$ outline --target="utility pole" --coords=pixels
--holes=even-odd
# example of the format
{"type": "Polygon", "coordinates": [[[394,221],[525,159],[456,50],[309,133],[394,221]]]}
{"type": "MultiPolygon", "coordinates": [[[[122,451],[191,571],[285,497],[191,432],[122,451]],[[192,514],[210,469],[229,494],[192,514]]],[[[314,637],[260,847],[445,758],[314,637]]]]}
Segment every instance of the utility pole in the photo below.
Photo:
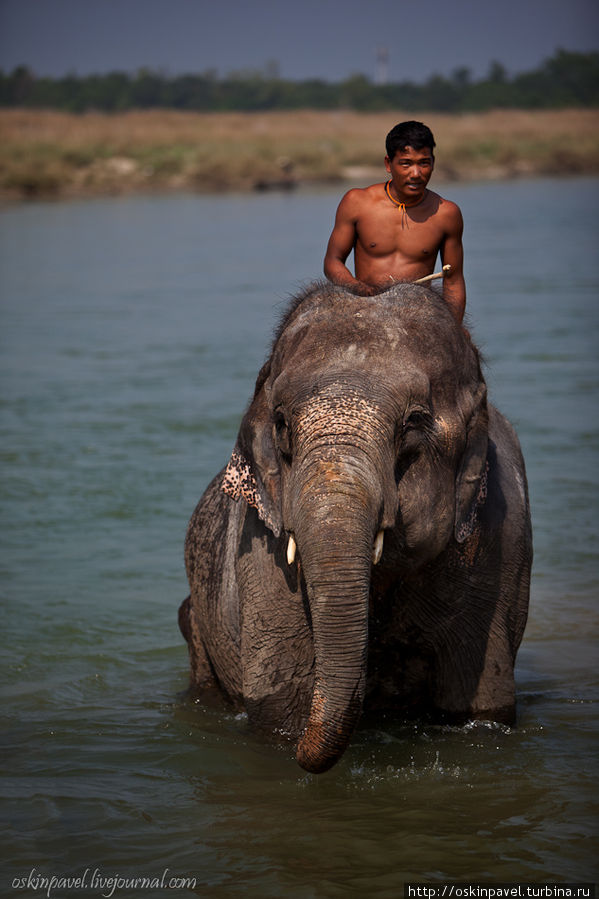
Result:
{"type": "Polygon", "coordinates": [[[384,85],[388,83],[388,70],[389,52],[387,46],[378,46],[376,53],[377,62],[376,83],[379,85],[384,85]]]}

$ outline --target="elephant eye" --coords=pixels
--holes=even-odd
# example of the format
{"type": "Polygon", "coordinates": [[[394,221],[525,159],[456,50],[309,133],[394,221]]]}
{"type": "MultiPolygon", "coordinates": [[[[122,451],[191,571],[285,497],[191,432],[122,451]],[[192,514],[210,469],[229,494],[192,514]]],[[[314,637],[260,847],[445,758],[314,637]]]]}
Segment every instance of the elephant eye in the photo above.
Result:
{"type": "Polygon", "coordinates": [[[423,407],[413,407],[407,410],[402,420],[398,423],[397,446],[396,479],[398,483],[410,467],[418,458],[424,449],[430,445],[432,434],[432,418],[429,410],[423,407]]]}
{"type": "Polygon", "coordinates": [[[403,431],[414,430],[421,430],[427,428],[431,422],[431,417],[429,411],[423,408],[415,408],[405,415],[403,422],[403,431]]]}
{"type": "Polygon", "coordinates": [[[291,440],[289,427],[282,412],[276,411],[274,420],[275,440],[278,448],[284,457],[291,457],[291,440]]]}

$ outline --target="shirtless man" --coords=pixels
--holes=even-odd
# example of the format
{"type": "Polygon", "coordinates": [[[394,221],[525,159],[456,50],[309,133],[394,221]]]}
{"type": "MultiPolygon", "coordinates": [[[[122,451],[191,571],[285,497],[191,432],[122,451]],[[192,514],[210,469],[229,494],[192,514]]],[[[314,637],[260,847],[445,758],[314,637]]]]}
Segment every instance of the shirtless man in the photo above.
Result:
{"type": "Polygon", "coordinates": [[[391,180],[361,189],[352,189],[345,194],[338,207],[324,262],[324,272],[329,280],[362,295],[375,295],[397,281],[413,281],[433,273],[438,253],[444,266],[450,264],[451,270],[444,278],[443,295],[457,321],[462,322],[465,308],[466,294],[463,274],[462,217],[459,207],[427,188],[434,166],[434,138],[428,127],[419,122],[409,121],[397,125],[387,134],[385,165],[391,180]],[[354,249],[355,278],[344,263],[354,249]]]}

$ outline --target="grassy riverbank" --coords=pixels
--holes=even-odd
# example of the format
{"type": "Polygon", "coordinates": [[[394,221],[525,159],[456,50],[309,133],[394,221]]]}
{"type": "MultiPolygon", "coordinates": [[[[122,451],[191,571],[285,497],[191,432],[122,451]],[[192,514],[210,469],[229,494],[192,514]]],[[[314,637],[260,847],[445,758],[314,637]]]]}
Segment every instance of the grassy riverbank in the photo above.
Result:
{"type": "MultiPolygon", "coordinates": [[[[358,184],[384,177],[384,136],[397,120],[415,117],[401,114],[309,111],[259,113],[187,113],[164,110],[131,112],[113,115],[90,113],[76,116],[57,112],[13,109],[0,111],[0,196],[6,199],[92,195],[165,190],[249,190],[318,181],[349,181],[358,184]]],[[[437,141],[437,180],[493,179],[530,175],[599,173],[599,110],[526,111],[498,110],[487,113],[455,116],[423,113],[420,117],[431,126],[437,141]]]]}

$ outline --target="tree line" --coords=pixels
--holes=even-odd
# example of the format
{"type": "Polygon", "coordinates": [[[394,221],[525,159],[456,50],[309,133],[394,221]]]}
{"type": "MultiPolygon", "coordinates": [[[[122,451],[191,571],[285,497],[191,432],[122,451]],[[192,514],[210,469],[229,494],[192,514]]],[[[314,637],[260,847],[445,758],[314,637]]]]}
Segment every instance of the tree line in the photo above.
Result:
{"type": "Polygon", "coordinates": [[[372,112],[398,108],[407,111],[425,110],[449,113],[483,111],[492,108],[515,108],[542,109],[599,106],[599,52],[582,53],[559,50],[535,70],[510,77],[501,62],[492,62],[485,77],[475,80],[467,67],[457,68],[450,76],[434,75],[420,85],[408,80],[397,83],[377,84],[360,73],[336,83],[315,79],[292,81],[279,77],[277,64],[269,63],[264,70],[235,72],[221,77],[214,70],[170,77],[149,69],[141,69],[134,75],[121,72],[83,76],[71,74],[61,78],[37,77],[27,66],[20,66],[10,73],[0,72],[0,107],[52,108],[78,113],[90,110],[118,112],[134,109],[166,108],[193,111],[256,111],[300,109],[349,109],[372,112]]]}

